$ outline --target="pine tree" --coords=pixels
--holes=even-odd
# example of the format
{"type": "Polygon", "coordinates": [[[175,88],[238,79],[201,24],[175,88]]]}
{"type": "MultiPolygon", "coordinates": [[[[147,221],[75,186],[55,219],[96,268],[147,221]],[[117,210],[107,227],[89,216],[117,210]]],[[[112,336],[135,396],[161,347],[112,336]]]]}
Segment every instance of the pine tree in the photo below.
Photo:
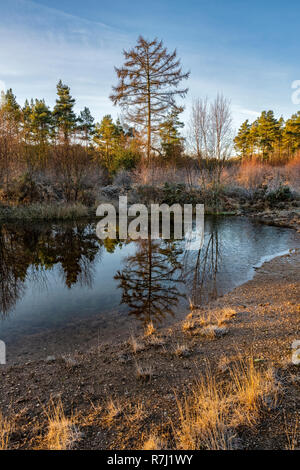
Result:
{"type": "Polygon", "coordinates": [[[292,115],[292,117],[287,120],[285,128],[283,132],[283,142],[289,156],[294,154],[300,147],[300,110],[296,114],[292,115]]]}
{"type": "Polygon", "coordinates": [[[249,120],[246,120],[241,126],[236,137],[235,136],[234,142],[236,151],[239,152],[242,157],[243,158],[249,156],[250,151],[251,147],[251,125],[249,124],[249,120]]]}
{"type": "Polygon", "coordinates": [[[31,114],[32,112],[33,105],[33,101],[32,99],[30,104],[27,98],[22,109],[22,122],[23,138],[25,142],[25,144],[29,144],[31,142],[32,138],[31,114]]]}
{"type": "Polygon", "coordinates": [[[38,144],[45,144],[50,134],[50,130],[52,121],[52,114],[48,106],[46,105],[44,100],[40,100],[36,99],[34,104],[32,108],[32,111],[30,116],[33,136],[33,141],[38,144]]]}
{"type": "Polygon", "coordinates": [[[19,124],[21,119],[21,110],[19,105],[17,102],[16,97],[13,93],[12,89],[10,88],[5,92],[1,91],[1,111],[9,121],[19,124]]]}
{"type": "Polygon", "coordinates": [[[113,167],[113,158],[117,148],[122,131],[120,129],[113,121],[111,115],[105,115],[100,124],[98,123],[96,124],[95,129],[93,140],[96,145],[102,161],[109,172],[111,172],[113,167]]]}
{"type": "Polygon", "coordinates": [[[85,144],[86,147],[90,142],[93,135],[94,135],[95,129],[94,119],[90,112],[89,108],[85,107],[80,113],[80,114],[78,118],[78,129],[81,134],[81,138],[85,144]]]}
{"type": "Polygon", "coordinates": [[[258,119],[258,124],[257,128],[258,140],[259,145],[262,151],[262,155],[263,159],[267,159],[270,153],[274,151],[275,142],[279,139],[280,127],[278,122],[274,116],[273,111],[263,111],[261,115],[258,119]]]}
{"type": "Polygon", "coordinates": [[[0,181],[3,176],[6,186],[6,190],[8,190],[9,179],[10,171],[19,153],[20,136],[21,126],[21,109],[11,88],[5,92],[1,92],[0,115],[0,181]]]}
{"type": "Polygon", "coordinates": [[[178,89],[180,82],[189,77],[189,73],[183,73],[177,55],[176,50],[172,53],[168,53],[162,42],[155,39],[149,42],[140,36],[135,47],[128,51],[123,51],[125,59],[123,67],[119,68],[115,68],[119,81],[118,85],[113,88],[113,92],[110,97],[115,105],[120,104],[126,113],[127,119],[135,125],[140,126],[147,134],[147,138],[146,153],[148,162],[150,162],[151,151],[152,147],[152,135],[159,132],[160,124],[165,120],[167,113],[173,110],[183,110],[183,108],[177,105],[175,99],[178,96],[182,98],[186,96],[188,89],[178,89]]]}
{"type": "Polygon", "coordinates": [[[77,120],[76,116],[73,109],[76,100],[71,97],[70,88],[66,85],[60,80],[57,85],[57,93],[58,97],[53,112],[53,117],[55,126],[58,132],[61,132],[63,135],[65,145],[69,143],[70,137],[76,126],[77,120]]]}
{"type": "Polygon", "coordinates": [[[175,111],[169,113],[165,121],[161,124],[160,129],[160,135],[161,145],[164,157],[168,160],[180,156],[183,150],[183,144],[184,140],[180,133],[180,129],[184,128],[184,124],[179,119],[179,112],[175,110],[175,111]]]}

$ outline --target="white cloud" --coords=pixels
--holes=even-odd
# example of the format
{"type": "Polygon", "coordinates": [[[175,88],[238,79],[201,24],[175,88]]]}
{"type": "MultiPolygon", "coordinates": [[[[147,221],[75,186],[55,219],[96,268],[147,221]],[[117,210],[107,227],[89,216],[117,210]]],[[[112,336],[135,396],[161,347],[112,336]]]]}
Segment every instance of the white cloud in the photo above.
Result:
{"type": "Polygon", "coordinates": [[[233,111],[238,113],[242,115],[249,116],[256,118],[261,114],[260,112],[253,110],[244,108],[238,105],[233,105],[232,108],[233,111]]]}
{"type": "Polygon", "coordinates": [[[71,87],[71,93],[77,99],[76,110],[82,109],[86,105],[90,106],[92,112],[98,120],[102,115],[112,111],[112,105],[108,98],[111,91],[111,86],[116,80],[114,65],[120,65],[122,60],[122,49],[128,47],[132,42],[126,35],[102,23],[91,21],[67,14],[58,10],[41,6],[31,1],[23,0],[11,0],[5,6],[0,27],[0,41],[7,46],[0,49],[0,69],[7,86],[12,87],[21,105],[28,98],[40,98],[44,97],[49,105],[53,106],[56,96],[56,84],[60,78],[71,87]],[[86,104],[80,97],[88,94],[90,98],[86,104]]]}

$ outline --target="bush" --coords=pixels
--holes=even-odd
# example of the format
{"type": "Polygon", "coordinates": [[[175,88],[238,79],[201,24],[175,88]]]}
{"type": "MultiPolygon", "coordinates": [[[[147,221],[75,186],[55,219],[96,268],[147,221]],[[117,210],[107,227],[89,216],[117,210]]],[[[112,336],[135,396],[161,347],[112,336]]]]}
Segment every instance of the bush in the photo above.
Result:
{"type": "Polygon", "coordinates": [[[170,205],[178,203],[181,204],[192,204],[201,203],[200,198],[201,199],[199,191],[194,191],[196,190],[186,188],[185,184],[179,183],[180,184],[165,183],[163,190],[163,203],[170,205]]]}
{"type": "Polygon", "coordinates": [[[283,202],[289,201],[293,199],[293,196],[291,191],[289,187],[281,184],[278,189],[271,191],[266,194],[266,200],[271,204],[269,205],[274,205],[278,203],[283,202]]]}
{"type": "Polygon", "coordinates": [[[129,190],[132,184],[132,178],[131,174],[128,171],[122,170],[120,171],[119,171],[114,179],[114,185],[123,187],[129,190]]]}

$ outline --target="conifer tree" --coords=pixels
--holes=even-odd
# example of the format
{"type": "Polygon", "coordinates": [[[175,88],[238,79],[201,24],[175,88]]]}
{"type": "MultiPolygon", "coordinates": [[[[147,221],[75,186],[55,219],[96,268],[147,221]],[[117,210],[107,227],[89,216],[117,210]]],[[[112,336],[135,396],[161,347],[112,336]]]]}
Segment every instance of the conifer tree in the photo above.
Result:
{"type": "Polygon", "coordinates": [[[164,157],[169,161],[172,157],[178,157],[182,153],[183,149],[183,144],[184,140],[180,133],[180,129],[184,128],[184,123],[179,120],[179,112],[175,110],[174,112],[169,113],[165,121],[161,124],[160,129],[160,134],[161,146],[163,151],[164,157]]]}
{"type": "Polygon", "coordinates": [[[250,141],[251,137],[250,133],[251,129],[251,125],[249,124],[249,120],[246,120],[241,126],[239,130],[237,135],[234,140],[235,148],[240,154],[243,158],[249,155],[250,149],[250,141]]]}
{"type": "Polygon", "coordinates": [[[100,155],[102,161],[109,172],[112,170],[113,162],[113,157],[116,151],[119,139],[122,132],[119,127],[113,121],[111,115],[105,115],[100,123],[96,124],[93,140],[100,155]]]}
{"type": "Polygon", "coordinates": [[[283,141],[285,146],[287,150],[288,155],[293,154],[300,149],[300,110],[296,114],[292,115],[290,119],[287,120],[285,128],[283,132],[283,141]]]}
{"type": "Polygon", "coordinates": [[[95,131],[95,128],[94,119],[90,112],[89,108],[85,107],[80,113],[79,117],[78,118],[78,129],[81,134],[81,138],[85,144],[87,146],[90,142],[93,135],[95,131]]]}
{"type": "Polygon", "coordinates": [[[150,161],[152,146],[152,135],[159,132],[160,124],[165,120],[166,116],[170,111],[174,110],[181,111],[183,108],[177,105],[175,100],[178,96],[182,98],[186,96],[188,89],[178,89],[180,82],[189,77],[189,73],[183,73],[176,52],[168,53],[162,42],[156,39],[149,41],[140,36],[135,47],[128,51],[122,51],[125,58],[124,65],[120,68],[115,68],[119,81],[118,85],[113,88],[113,92],[110,97],[114,104],[119,104],[125,112],[128,120],[141,128],[147,135],[146,153],[148,162],[150,161]]]}
{"type": "Polygon", "coordinates": [[[257,129],[259,146],[262,150],[262,156],[264,159],[268,158],[269,154],[274,150],[274,146],[276,141],[279,137],[280,127],[278,122],[274,116],[273,111],[263,111],[261,115],[258,120],[258,125],[257,129]]]}
{"type": "Polygon", "coordinates": [[[53,112],[53,116],[54,124],[58,133],[62,133],[64,139],[64,143],[68,145],[70,138],[71,134],[74,130],[76,126],[77,120],[76,116],[73,109],[75,102],[70,93],[70,88],[66,85],[60,80],[57,85],[57,93],[58,97],[53,112]]]}

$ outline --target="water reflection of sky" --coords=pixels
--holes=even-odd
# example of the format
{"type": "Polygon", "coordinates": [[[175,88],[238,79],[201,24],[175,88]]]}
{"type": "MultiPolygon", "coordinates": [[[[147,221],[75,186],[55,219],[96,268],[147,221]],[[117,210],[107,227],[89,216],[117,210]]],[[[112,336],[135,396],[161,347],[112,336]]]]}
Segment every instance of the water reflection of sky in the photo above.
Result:
{"type": "MultiPolygon", "coordinates": [[[[23,270],[18,265],[23,249],[25,258],[35,253],[34,261],[18,282],[21,288],[15,301],[0,322],[0,337],[4,340],[15,335],[30,334],[50,327],[57,328],[71,321],[102,315],[108,316],[111,311],[127,312],[134,307],[128,307],[128,287],[130,283],[126,282],[120,288],[120,279],[115,279],[116,273],[121,272],[130,282],[131,270],[136,269],[135,276],[140,276],[136,283],[139,300],[146,295],[149,281],[144,263],[148,256],[139,242],[132,242],[121,246],[105,247],[93,238],[93,225],[85,232],[79,229],[80,237],[75,236],[78,230],[73,227],[75,238],[65,239],[65,228],[61,225],[59,237],[55,241],[51,231],[39,238],[39,231],[35,226],[32,238],[27,226],[25,236],[21,229],[13,234],[15,227],[11,225],[0,227],[6,233],[2,240],[2,252],[5,256],[11,249],[15,254],[18,243],[19,256],[8,258],[7,266],[0,266],[3,281],[6,269],[10,270],[14,261],[17,265],[16,273],[23,270]],[[62,242],[61,249],[57,250],[56,243],[62,242]],[[76,252],[72,259],[72,246],[76,252]],[[49,263],[50,257],[54,262],[52,267],[49,263]],[[66,284],[66,275],[68,278],[69,288],[66,284]],[[77,274],[72,276],[72,268],[77,274]],[[88,242],[84,233],[88,233],[88,242]],[[126,301],[120,305],[122,298],[126,301]]],[[[205,241],[201,252],[191,251],[179,254],[184,248],[184,242],[177,242],[169,251],[165,250],[166,244],[151,251],[153,267],[156,263],[157,280],[155,290],[159,293],[159,283],[176,281],[180,278],[182,282],[178,289],[196,304],[206,301],[210,297],[223,294],[251,277],[253,273],[253,267],[267,256],[273,256],[299,244],[297,236],[293,231],[254,223],[246,219],[206,217],[205,226],[205,241]],[[176,261],[181,265],[181,269],[172,270],[176,261]],[[159,268],[164,273],[159,281],[159,268]],[[173,272],[173,280],[168,278],[168,273],[173,272]],[[175,257],[175,246],[178,252],[175,257]],[[173,260],[169,257],[173,252],[173,260]]],[[[5,300],[7,283],[1,282],[0,294],[5,300]]],[[[3,255],[0,264],[5,264],[3,255]]],[[[9,270],[8,277],[13,275],[9,270]]]]}

